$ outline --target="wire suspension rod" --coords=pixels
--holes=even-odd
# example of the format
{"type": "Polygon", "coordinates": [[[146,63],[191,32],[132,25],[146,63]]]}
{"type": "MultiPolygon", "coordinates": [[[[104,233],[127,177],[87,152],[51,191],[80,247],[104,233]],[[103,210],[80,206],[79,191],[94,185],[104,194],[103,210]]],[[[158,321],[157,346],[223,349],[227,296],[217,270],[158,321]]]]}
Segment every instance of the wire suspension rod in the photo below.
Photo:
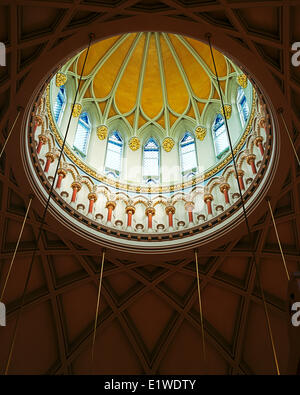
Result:
{"type": "Polygon", "coordinates": [[[91,33],[89,36],[89,42],[78,84],[75,95],[64,138],[57,164],[46,205],[44,209],[43,215],[36,240],[35,246],[27,275],[23,292],[20,306],[18,311],[11,344],[9,354],[6,365],[4,374],[7,375],[11,361],[16,338],[19,323],[21,314],[24,306],[26,293],[29,282],[31,275],[34,262],[39,243],[42,233],[43,226],[45,222],[47,211],[49,207],[51,198],[55,183],[55,181],[66,142],[72,118],[72,115],[79,91],[80,85],[85,67],[91,44],[91,43],[95,35],[91,33]]]}
{"type": "Polygon", "coordinates": [[[241,188],[238,181],[238,172],[231,139],[227,120],[225,110],[224,102],[221,88],[217,70],[215,60],[213,53],[211,42],[211,34],[207,34],[206,37],[208,41],[209,45],[217,82],[219,94],[221,101],[225,123],[227,135],[230,147],[237,183],[242,205],[243,213],[247,229],[249,239],[251,247],[251,251],[256,270],[256,273],[261,293],[267,324],[268,331],[270,339],[273,355],[277,375],[280,375],[280,373],[276,351],[268,312],[267,306],[263,289],[258,265],[256,261],[256,257],[254,251],[253,236],[251,232],[247,215],[244,200],[242,194],[241,188]]]}
{"type": "Polygon", "coordinates": [[[96,335],[98,320],[100,301],[101,291],[102,285],[103,273],[105,257],[105,249],[103,249],[102,254],[102,258],[100,275],[98,291],[97,301],[95,317],[94,330],[92,344],[91,360],[92,366],[92,374],[93,372],[94,350],[95,346],[96,335]]]}

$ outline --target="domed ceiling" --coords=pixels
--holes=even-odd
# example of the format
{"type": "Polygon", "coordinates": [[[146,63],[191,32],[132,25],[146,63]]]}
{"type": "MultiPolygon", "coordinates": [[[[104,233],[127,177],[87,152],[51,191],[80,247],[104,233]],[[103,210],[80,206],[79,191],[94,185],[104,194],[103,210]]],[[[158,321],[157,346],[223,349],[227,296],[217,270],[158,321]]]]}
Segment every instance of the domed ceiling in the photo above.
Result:
{"type": "MultiPolygon", "coordinates": [[[[180,118],[185,118],[195,120],[197,125],[202,123],[204,110],[209,103],[216,102],[220,104],[216,78],[214,73],[209,47],[205,44],[185,36],[165,33],[130,33],[104,40],[92,46],[84,70],[77,102],[86,103],[96,103],[101,124],[106,124],[109,119],[123,118],[135,135],[140,129],[150,123],[157,125],[159,129],[168,136],[180,118]]],[[[232,62],[215,49],[214,54],[223,92],[227,97],[226,84],[229,79],[241,72],[232,62]]],[[[78,80],[83,66],[86,50],[67,62],[62,71],[78,80]]]]}

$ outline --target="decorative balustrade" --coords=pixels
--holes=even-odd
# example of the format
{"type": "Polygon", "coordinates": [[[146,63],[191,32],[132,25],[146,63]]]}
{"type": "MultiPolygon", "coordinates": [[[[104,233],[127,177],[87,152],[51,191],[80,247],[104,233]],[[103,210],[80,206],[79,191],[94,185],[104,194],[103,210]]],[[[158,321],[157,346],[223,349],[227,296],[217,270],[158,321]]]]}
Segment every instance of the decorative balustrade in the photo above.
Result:
{"type": "MultiPolygon", "coordinates": [[[[232,162],[222,170],[222,174],[209,179],[204,186],[199,184],[190,189],[189,193],[181,192],[155,194],[141,195],[119,191],[110,186],[96,182],[86,175],[78,173],[76,166],[63,155],[57,174],[55,191],[65,202],[78,210],[80,214],[100,224],[120,230],[136,233],[166,233],[193,227],[220,215],[239,199],[239,188],[244,194],[253,181],[258,172],[257,166],[262,164],[265,152],[264,143],[267,139],[269,127],[267,117],[258,112],[252,128],[256,131],[250,133],[243,148],[236,156],[237,170],[237,178],[232,162]]],[[[48,124],[47,115],[42,105],[37,108],[37,112],[32,123],[32,133],[36,144],[35,153],[43,168],[46,178],[53,179],[59,155],[55,145],[55,139],[51,131],[44,132],[48,124]]]]}

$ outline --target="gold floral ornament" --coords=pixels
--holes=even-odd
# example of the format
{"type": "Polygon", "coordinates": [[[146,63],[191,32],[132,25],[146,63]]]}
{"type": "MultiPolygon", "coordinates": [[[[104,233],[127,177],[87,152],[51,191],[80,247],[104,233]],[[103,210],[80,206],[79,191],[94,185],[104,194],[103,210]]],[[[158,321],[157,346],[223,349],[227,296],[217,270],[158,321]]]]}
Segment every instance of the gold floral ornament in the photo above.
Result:
{"type": "Polygon", "coordinates": [[[131,150],[135,151],[139,149],[140,147],[140,140],[136,137],[132,137],[129,142],[129,146],[131,149],[131,150]]]}
{"type": "Polygon", "coordinates": [[[238,76],[237,79],[238,84],[243,88],[246,88],[248,83],[248,80],[246,75],[244,74],[242,74],[238,76]]]}
{"type": "Polygon", "coordinates": [[[102,140],[106,139],[106,138],[108,134],[108,130],[107,126],[103,125],[102,125],[97,128],[97,135],[100,140],[102,140]]]}
{"type": "MultiPolygon", "coordinates": [[[[225,114],[226,119],[229,119],[231,117],[232,109],[231,105],[226,104],[225,106],[224,104],[225,114]]],[[[221,108],[221,112],[224,118],[224,114],[223,107],[221,108]]]]}
{"type": "Polygon", "coordinates": [[[166,152],[170,152],[174,146],[174,144],[175,144],[173,139],[169,137],[168,137],[166,138],[165,138],[162,144],[163,147],[166,152]]]}
{"type": "Polygon", "coordinates": [[[197,128],[196,126],[195,132],[196,138],[200,140],[201,141],[203,141],[206,135],[207,131],[207,129],[203,127],[199,126],[197,128]]]}
{"type": "Polygon", "coordinates": [[[81,115],[82,108],[81,104],[77,103],[74,106],[72,114],[72,116],[76,118],[77,117],[79,117],[80,113],[81,115]]]}
{"type": "Polygon", "coordinates": [[[63,86],[65,84],[67,80],[67,76],[64,74],[60,72],[56,74],[56,86],[59,87],[63,86]]]}

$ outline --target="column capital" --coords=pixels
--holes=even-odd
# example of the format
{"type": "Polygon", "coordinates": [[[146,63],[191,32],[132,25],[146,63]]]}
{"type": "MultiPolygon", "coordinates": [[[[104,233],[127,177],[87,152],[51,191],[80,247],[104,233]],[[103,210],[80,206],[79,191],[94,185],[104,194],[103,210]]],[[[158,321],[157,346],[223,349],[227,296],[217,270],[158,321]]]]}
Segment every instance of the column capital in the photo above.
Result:
{"type": "Polygon", "coordinates": [[[246,159],[248,164],[249,164],[256,159],[256,155],[255,154],[251,154],[247,156],[246,159]]]}
{"type": "Polygon", "coordinates": [[[48,154],[47,152],[45,156],[46,158],[51,160],[51,162],[54,162],[55,158],[55,156],[53,152],[48,152],[48,154]]]}
{"type": "Polygon", "coordinates": [[[205,202],[209,200],[212,201],[213,199],[213,195],[209,193],[208,193],[204,195],[204,202],[207,203],[205,202]]]}
{"type": "Polygon", "coordinates": [[[167,215],[169,215],[169,213],[174,214],[175,214],[176,209],[175,208],[174,206],[167,206],[165,210],[167,215]]]}
{"type": "Polygon", "coordinates": [[[77,191],[80,191],[82,186],[81,185],[80,183],[75,181],[75,183],[74,181],[71,185],[72,189],[75,189],[76,187],[77,191]]]}
{"type": "Polygon", "coordinates": [[[193,210],[195,206],[194,202],[190,201],[189,201],[185,203],[185,206],[184,206],[187,211],[191,211],[193,210]]]}
{"type": "Polygon", "coordinates": [[[94,200],[95,203],[97,201],[97,197],[96,193],[91,192],[91,193],[88,194],[88,199],[90,200],[94,200]]]}
{"type": "Polygon", "coordinates": [[[47,140],[47,136],[44,134],[39,134],[38,137],[39,141],[43,144],[46,144],[48,139],[47,140]]]}
{"type": "Polygon", "coordinates": [[[257,136],[254,140],[255,145],[258,146],[258,144],[263,142],[263,137],[261,136],[257,136]]]}
{"type": "Polygon", "coordinates": [[[116,202],[114,201],[107,201],[106,206],[107,209],[112,208],[112,210],[114,210],[116,206],[116,202]]]}
{"type": "Polygon", "coordinates": [[[62,175],[64,179],[66,177],[67,173],[67,171],[65,169],[61,168],[59,168],[57,173],[58,175],[62,175]]]}
{"type": "Polygon", "coordinates": [[[129,207],[128,205],[125,209],[126,214],[127,213],[132,212],[130,213],[134,214],[136,210],[134,206],[129,205],[129,207]]]}
{"type": "Polygon", "coordinates": [[[222,183],[219,187],[221,192],[223,193],[224,190],[228,190],[230,189],[230,185],[227,183],[222,183]]]}
{"type": "Polygon", "coordinates": [[[148,217],[149,214],[155,215],[155,211],[156,212],[154,207],[147,207],[145,211],[145,213],[148,217]]]}

